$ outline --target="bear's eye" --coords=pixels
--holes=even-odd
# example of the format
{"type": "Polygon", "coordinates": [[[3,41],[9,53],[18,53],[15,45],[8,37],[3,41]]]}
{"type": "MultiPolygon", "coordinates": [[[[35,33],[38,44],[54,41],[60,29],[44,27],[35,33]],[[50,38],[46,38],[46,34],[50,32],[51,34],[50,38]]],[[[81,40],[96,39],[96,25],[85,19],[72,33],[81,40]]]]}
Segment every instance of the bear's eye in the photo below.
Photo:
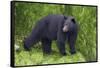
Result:
{"type": "Polygon", "coordinates": [[[68,23],[64,23],[64,27],[66,25],[68,25],[68,23]]]}

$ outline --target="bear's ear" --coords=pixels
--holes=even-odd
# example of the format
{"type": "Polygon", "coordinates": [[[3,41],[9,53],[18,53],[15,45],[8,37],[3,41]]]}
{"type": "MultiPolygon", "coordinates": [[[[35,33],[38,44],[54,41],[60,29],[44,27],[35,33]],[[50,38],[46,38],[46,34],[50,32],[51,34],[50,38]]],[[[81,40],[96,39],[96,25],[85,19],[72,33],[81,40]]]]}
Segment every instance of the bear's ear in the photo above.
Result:
{"type": "Polygon", "coordinates": [[[64,19],[67,19],[67,16],[64,16],[64,19]]]}
{"type": "Polygon", "coordinates": [[[73,18],[70,20],[74,23],[76,23],[75,19],[73,18]]]}

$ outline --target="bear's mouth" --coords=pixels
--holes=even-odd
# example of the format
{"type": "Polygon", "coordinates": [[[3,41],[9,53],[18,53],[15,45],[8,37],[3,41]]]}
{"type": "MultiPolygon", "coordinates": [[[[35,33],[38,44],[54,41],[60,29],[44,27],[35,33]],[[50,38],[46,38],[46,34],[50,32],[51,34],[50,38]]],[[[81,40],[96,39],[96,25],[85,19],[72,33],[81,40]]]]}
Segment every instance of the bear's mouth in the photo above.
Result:
{"type": "Polygon", "coordinates": [[[64,31],[62,32],[68,32],[68,26],[64,26],[62,30],[64,31]]]}

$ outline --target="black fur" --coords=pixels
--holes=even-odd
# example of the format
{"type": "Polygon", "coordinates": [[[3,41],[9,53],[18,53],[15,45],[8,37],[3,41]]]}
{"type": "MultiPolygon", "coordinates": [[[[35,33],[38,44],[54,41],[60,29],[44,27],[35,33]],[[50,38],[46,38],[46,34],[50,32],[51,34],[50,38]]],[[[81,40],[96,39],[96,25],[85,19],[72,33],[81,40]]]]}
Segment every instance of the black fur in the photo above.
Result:
{"type": "Polygon", "coordinates": [[[43,53],[47,53],[47,54],[51,53],[51,46],[52,40],[57,40],[57,42],[58,48],[60,52],[62,55],[66,55],[65,48],[65,40],[68,39],[68,42],[70,46],[70,50],[71,54],[77,53],[76,52],[75,47],[75,43],[77,36],[77,25],[74,18],[69,16],[59,15],[49,15],[45,17],[38,21],[37,24],[32,31],[32,34],[31,32],[30,36],[27,37],[24,42],[24,47],[26,50],[30,50],[30,47],[36,43],[40,41],[42,42],[43,53]],[[64,23],[70,24],[69,25],[68,32],[63,32],[62,28],[64,27],[64,23]],[[69,19],[69,20],[71,19],[70,23],[69,23],[65,21],[69,19]]]}

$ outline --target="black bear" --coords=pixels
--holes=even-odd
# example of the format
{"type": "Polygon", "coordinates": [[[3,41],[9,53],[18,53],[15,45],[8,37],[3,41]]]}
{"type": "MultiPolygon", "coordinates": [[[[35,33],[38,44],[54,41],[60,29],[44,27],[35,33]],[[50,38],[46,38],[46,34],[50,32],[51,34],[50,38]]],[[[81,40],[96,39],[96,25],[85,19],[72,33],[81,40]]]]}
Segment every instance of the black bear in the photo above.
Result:
{"type": "Polygon", "coordinates": [[[24,41],[24,47],[26,50],[30,50],[30,47],[40,41],[41,41],[43,50],[43,53],[50,54],[51,52],[51,46],[52,40],[57,40],[57,44],[59,51],[62,55],[66,55],[65,48],[65,41],[67,40],[69,44],[70,48],[71,55],[72,54],[76,53],[75,47],[75,43],[77,36],[78,31],[77,26],[77,24],[74,18],[75,17],[70,16],[58,15],[49,15],[45,17],[38,21],[36,25],[32,31],[32,32],[24,41]]]}

